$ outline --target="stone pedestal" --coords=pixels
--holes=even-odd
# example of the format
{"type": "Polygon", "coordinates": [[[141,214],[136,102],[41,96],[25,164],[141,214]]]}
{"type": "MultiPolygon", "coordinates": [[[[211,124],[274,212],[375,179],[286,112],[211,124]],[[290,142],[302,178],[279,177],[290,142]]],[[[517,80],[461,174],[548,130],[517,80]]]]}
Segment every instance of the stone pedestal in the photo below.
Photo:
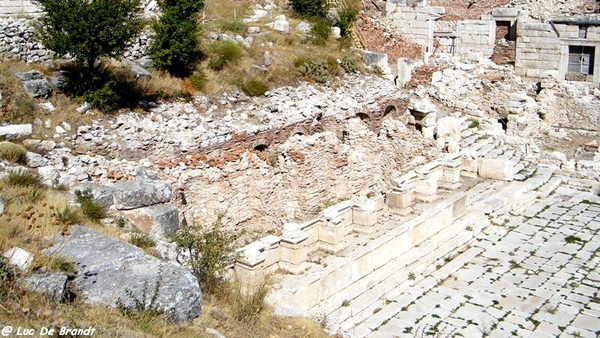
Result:
{"type": "Polygon", "coordinates": [[[478,157],[471,155],[464,155],[461,160],[461,176],[473,178],[476,178],[478,175],[478,157]]]}
{"type": "Polygon", "coordinates": [[[456,190],[461,187],[460,180],[461,172],[462,168],[462,164],[461,160],[456,159],[452,160],[447,160],[442,163],[442,176],[440,180],[440,187],[447,190],[456,190]]]}
{"type": "Polygon", "coordinates": [[[326,251],[334,253],[339,252],[347,247],[347,244],[345,238],[353,228],[351,228],[352,220],[352,203],[348,201],[331,207],[324,210],[323,214],[323,218],[325,222],[319,229],[319,236],[320,248],[326,251]]]}
{"type": "Polygon", "coordinates": [[[249,245],[242,250],[242,256],[235,262],[234,267],[235,276],[241,287],[242,293],[253,290],[264,281],[265,275],[264,263],[265,261],[265,256],[260,252],[258,247],[249,245]]]}
{"type": "MultiPolygon", "coordinates": [[[[354,206],[352,210],[353,220],[353,226],[356,231],[360,233],[369,234],[375,232],[375,226],[379,217],[380,211],[378,200],[374,199],[365,201],[366,202],[362,203],[354,206]]],[[[381,200],[381,197],[377,198],[381,200]]]]}
{"type": "Polygon", "coordinates": [[[442,172],[442,168],[438,162],[431,162],[421,167],[416,169],[415,172],[418,176],[416,183],[416,198],[421,201],[426,202],[430,202],[434,201],[438,199],[437,191],[441,174],[442,172]]]}
{"type": "Polygon", "coordinates": [[[412,212],[412,206],[414,199],[414,195],[416,187],[415,182],[418,176],[412,172],[394,180],[392,188],[386,195],[387,205],[391,208],[398,209],[394,211],[404,215],[412,212]]]}
{"type": "Polygon", "coordinates": [[[280,260],[279,265],[282,269],[294,274],[302,273],[307,268],[308,248],[306,244],[308,237],[305,233],[300,230],[299,224],[293,223],[286,223],[283,227],[282,235],[280,245],[280,260]]]}

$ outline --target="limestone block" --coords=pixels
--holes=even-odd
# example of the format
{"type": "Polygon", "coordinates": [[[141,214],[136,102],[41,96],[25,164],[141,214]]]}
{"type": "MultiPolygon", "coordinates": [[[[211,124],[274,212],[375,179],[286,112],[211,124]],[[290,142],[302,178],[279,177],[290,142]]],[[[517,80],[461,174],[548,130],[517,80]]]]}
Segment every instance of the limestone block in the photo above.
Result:
{"type": "Polygon", "coordinates": [[[165,236],[173,234],[179,229],[179,212],[177,206],[170,204],[159,204],[156,205],[125,211],[126,218],[137,228],[154,236],[165,236]]]}
{"type": "Polygon", "coordinates": [[[47,272],[42,273],[38,273],[26,276],[18,281],[18,285],[30,291],[44,294],[58,302],[62,301],[65,295],[65,292],[68,276],[63,273],[47,272]]]}
{"type": "Polygon", "coordinates": [[[172,194],[171,187],[168,182],[155,180],[135,180],[115,184],[113,196],[114,206],[119,210],[126,210],[138,208],[166,202],[170,201],[172,194]]]}
{"type": "Polygon", "coordinates": [[[278,20],[273,23],[273,29],[281,33],[285,34],[289,33],[290,25],[290,23],[284,19],[282,20],[278,20]]]}
{"type": "Polygon", "coordinates": [[[440,186],[445,189],[454,190],[460,188],[460,179],[462,168],[462,162],[459,160],[452,160],[450,161],[446,161],[442,163],[442,175],[440,181],[440,186]]]}
{"type": "Polygon", "coordinates": [[[477,177],[478,169],[478,158],[469,156],[464,156],[461,160],[462,164],[461,166],[462,168],[461,175],[467,177],[477,177]]]}
{"type": "Polygon", "coordinates": [[[16,139],[26,137],[32,134],[32,124],[21,124],[19,125],[14,125],[0,126],[0,138],[12,139],[16,139]]]}
{"type": "Polygon", "coordinates": [[[34,256],[29,252],[21,248],[17,247],[13,247],[7,251],[3,256],[9,259],[9,264],[15,266],[21,270],[24,271],[29,269],[34,260],[34,256]]]}
{"type": "Polygon", "coordinates": [[[437,133],[436,131],[437,136],[446,139],[451,139],[456,141],[460,141],[461,137],[462,128],[461,123],[461,119],[455,117],[447,116],[437,120],[436,127],[437,133]]]}
{"type": "Polygon", "coordinates": [[[512,181],[514,172],[514,162],[510,160],[480,158],[478,162],[478,175],[485,178],[508,181],[512,181]]]}
{"type": "Polygon", "coordinates": [[[26,162],[28,166],[32,168],[36,168],[48,165],[48,160],[41,155],[33,152],[28,151],[26,154],[26,162]]]}
{"type": "Polygon", "coordinates": [[[416,169],[415,172],[419,175],[419,179],[416,182],[416,192],[421,199],[423,198],[427,199],[432,198],[436,193],[438,188],[438,184],[441,174],[441,168],[439,162],[432,162],[421,167],[416,169]]]}
{"type": "Polygon", "coordinates": [[[391,208],[405,209],[410,207],[413,203],[413,191],[398,191],[392,190],[386,194],[387,205],[391,208]]]}
{"type": "Polygon", "coordinates": [[[280,245],[280,267],[292,273],[299,273],[304,270],[306,261],[308,257],[309,252],[305,242],[308,237],[300,228],[299,224],[295,223],[286,223],[283,227],[280,245]]]}
{"type": "Polygon", "coordinates": [[[352,223],[352,209],[353,203],[350,201],[345,201],[327,208],[323,212],[323,217],[326,221],[339,228],[344,228],[349,227],[352,223]]]}
{"type": "Polygon", "coordinates": [[[466,205],[467,198],[467,194],[465,193],[462,197],[454,201],[453,205],[452,206],[452,219],[455,220],[460,217],[461,217],[466,214],[467,210],[466,205]]]}
{"type": "Polygon", "coordinates": [[[50,256],[58,255],[75,262],[76,277],[70,282],[77,291],[78,300],[91,304],[99,304],[116,307],[119,299],[127,306],[133,306],[134,300],[148,297],[148,290],[153,290],[156,283],[160,280],[160,288],[157,296],[156,305],[168,318],[176,322],[191,321],[199,315],[202,301],[202,296],[198,281],[188,270],[178,265],[167,263],[147,254],[141,249],[81,226],[71,226],[68,235],[56,235],[51,240],[51,246],[42,251],[45,255],[50,256]]]}
{"type": "Polygon", "coordinates": [[[373,227],[377,222],[379,214],[376,200],[370,200],[364,203],[353,207],[352,212],[353,224],[355,225],[355,229],[360,232],[365,232],[369,233],[374,231],[373,227]]]}

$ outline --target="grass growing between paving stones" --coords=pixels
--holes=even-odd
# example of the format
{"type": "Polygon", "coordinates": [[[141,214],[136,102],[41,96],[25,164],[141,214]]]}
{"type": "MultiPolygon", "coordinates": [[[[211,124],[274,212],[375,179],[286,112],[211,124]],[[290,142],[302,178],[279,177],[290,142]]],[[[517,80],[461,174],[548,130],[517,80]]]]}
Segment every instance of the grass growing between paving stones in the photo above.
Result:
{"type": "Polygon", "coordinates": [[[565,241],[567,244],[584,243],[585,243],[582,239],[576,236],[571,235],[566,237],[565,236],[565,241]]]}

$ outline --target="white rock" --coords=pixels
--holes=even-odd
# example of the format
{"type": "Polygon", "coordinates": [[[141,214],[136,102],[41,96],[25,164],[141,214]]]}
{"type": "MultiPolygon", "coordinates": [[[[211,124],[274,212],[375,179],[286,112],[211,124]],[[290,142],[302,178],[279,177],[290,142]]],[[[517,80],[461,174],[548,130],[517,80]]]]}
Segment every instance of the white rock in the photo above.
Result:
{"type": "Polygon", "coordinates": [[[22,138],[28,136],[32,134],[32,124],[21,124],[19,125],[14,125],[0,126],[0,138],[5,138],[9,139],[22,138]]]}
{"type": "Polygon", "coordinates": [[[34,256],[27,251],[18,247],[13,247],[7,251],[4,255],[9,260],[9,264],[15,266],[23,271],[28,269],[34,261],[34,256]]]}

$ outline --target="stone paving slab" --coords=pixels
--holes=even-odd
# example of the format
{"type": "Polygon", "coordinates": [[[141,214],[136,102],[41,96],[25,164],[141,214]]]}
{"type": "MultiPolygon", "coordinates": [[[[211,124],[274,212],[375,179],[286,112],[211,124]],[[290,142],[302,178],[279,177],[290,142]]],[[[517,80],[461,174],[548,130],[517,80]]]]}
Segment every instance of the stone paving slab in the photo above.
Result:
{"type": "MultiPolygon", "coordinates": [[[[428,290],[420,289],[420,293],[405,306],[393,305],[393,309],[388,310],[384,307],[376,320],[370,320],[368,326],[375,329],[366,337],[424,337],[429,335],[440,337],[511,337],[600,337],[600,204],[590,203],[576,187],[564,184],[562,179],[550,179],[545,172],[543,190],[538,201],[523,210],[506,224],[508,231],[503,233],[494,231],[483,237],[469,249],[433,274],[439,282],[428,290]]],[[[359,334],[351,336],[363,337],[367,331],[362,327],[359,334]]]]}

